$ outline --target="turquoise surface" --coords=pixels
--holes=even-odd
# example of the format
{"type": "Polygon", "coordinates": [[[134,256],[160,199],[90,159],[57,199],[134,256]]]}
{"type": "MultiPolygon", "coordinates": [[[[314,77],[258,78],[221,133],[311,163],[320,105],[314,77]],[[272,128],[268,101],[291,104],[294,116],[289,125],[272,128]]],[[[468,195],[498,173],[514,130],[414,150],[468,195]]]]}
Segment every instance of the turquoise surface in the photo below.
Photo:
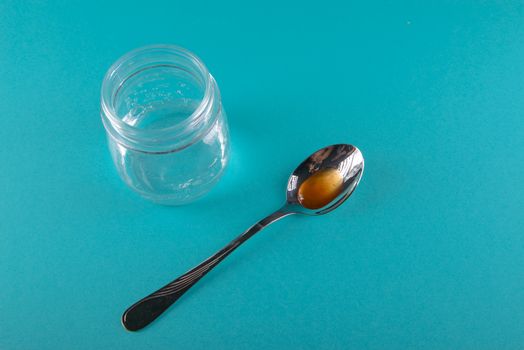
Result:
{"type": "Polygon", "coordinates": [[[524,62],[524,5],[521,1],[357,2],[199,2],[0,1],[0,11],[0,316],[0,349],[516,349],[524,347],[524,62]],[[232,140],[232,159],[224,178],[210,194],[192,205],[174,208],[158,206],[141,199],[123,185],[111,163],[99,114],[99,91],[103,75],[112,62],[131,49],[151,43],[174,43],[192,50],[202,58],[218,81],[229,117],[232,140]],[[120,323],[121,313],[133,302],[195,265],[283,202],[286,179],[297,163],[321,146],[342,142],[358,145],[366,158],[366,172],[353,197],[337,211],[320,218],[292,217],[282,220],[253,238],[189,292],[155,324],[139,333],[125,332],[120,323]]]}

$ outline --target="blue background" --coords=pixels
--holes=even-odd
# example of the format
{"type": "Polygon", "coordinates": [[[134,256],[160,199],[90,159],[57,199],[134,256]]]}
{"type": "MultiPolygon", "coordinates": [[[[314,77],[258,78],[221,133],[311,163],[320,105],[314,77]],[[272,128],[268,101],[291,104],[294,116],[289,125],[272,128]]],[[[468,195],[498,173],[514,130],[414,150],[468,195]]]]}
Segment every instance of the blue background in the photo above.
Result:
{"type": "Polygon", "coordinates": [[[180,2],[0,1],[0,319],[0,349],[522,349],[524,345],[524,45],[524,4],[520,1],[357,2],[260,2],[186,1],[180,2]],[[198,53],[218,81],[229,118],[233,145],[231,164],[221,182],[204,199],[184,207],[161,207],[143,200],[125,187],[112,166],[99,113],[99,91],[103,75],[112,62],[131,49],[151,43],[175,43],[198,53]],[[292,217],[280,221],[252,239],[205,278],[156,323],[138,334],[123,331],[120,314],[133,302],[195,265],[283,202],[286,179],[297,163],[319,147],[342,142],[357,144],[366,158],[366,170],[359,188],[346,204],[330,215],[316,218],[292,217]]]}

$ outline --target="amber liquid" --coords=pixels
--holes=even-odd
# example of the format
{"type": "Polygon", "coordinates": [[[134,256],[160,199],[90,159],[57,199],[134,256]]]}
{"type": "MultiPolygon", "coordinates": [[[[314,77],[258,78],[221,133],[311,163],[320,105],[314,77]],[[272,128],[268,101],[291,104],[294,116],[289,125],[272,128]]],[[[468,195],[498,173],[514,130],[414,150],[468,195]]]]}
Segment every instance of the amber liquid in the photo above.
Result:
{"type": "Polygon", "coordinates": [[[312,209],[318,209],[324,207],[337,197],[342,192],[343,178],[340,172],[336,169],[324,169],[315,173],[305,180],[300,186],[298,192],[298,197],[299,201],[305,208],[312,209]]]}

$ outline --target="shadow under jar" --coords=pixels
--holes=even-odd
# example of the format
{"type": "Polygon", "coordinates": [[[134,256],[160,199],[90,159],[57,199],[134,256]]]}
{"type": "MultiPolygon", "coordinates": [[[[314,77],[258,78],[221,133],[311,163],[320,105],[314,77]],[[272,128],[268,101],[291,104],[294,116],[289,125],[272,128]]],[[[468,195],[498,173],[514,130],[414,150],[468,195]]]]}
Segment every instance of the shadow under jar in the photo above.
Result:
{"type": "Polygon", "coordinates": [[[111,66],[103,80],[101,95],[101,117],[107,133],[110,152],[118,172],[127,185],[144,197],[160,204],[177,205],[188,203],[206,194],[220,178],[228,162],[229,148],[229,139],[226,115],[222,107],[218,86],[201,60],[190,52],[180,47],[168,45],[159,45],[136,49],[120,58],[111,66]]]}

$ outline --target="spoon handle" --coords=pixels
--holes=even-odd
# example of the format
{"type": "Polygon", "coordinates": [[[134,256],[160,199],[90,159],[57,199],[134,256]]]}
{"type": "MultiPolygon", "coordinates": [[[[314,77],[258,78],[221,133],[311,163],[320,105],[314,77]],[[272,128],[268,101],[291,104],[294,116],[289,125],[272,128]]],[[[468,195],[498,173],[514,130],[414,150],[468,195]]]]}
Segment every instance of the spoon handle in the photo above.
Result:
{"type": "Polygon", "coordinates": [[[207,273],[217,265],[239,246],[248,239],[268,225],[284,217],[293,213],[283,208],[264,218],[241,234],[222,249],[195,267],[168,284],[146,297],[140,300],[127,309],[122,316],[122,324],[127,330],[136,331],[141,329],[153,321],[167,309],[207,273]]]}

